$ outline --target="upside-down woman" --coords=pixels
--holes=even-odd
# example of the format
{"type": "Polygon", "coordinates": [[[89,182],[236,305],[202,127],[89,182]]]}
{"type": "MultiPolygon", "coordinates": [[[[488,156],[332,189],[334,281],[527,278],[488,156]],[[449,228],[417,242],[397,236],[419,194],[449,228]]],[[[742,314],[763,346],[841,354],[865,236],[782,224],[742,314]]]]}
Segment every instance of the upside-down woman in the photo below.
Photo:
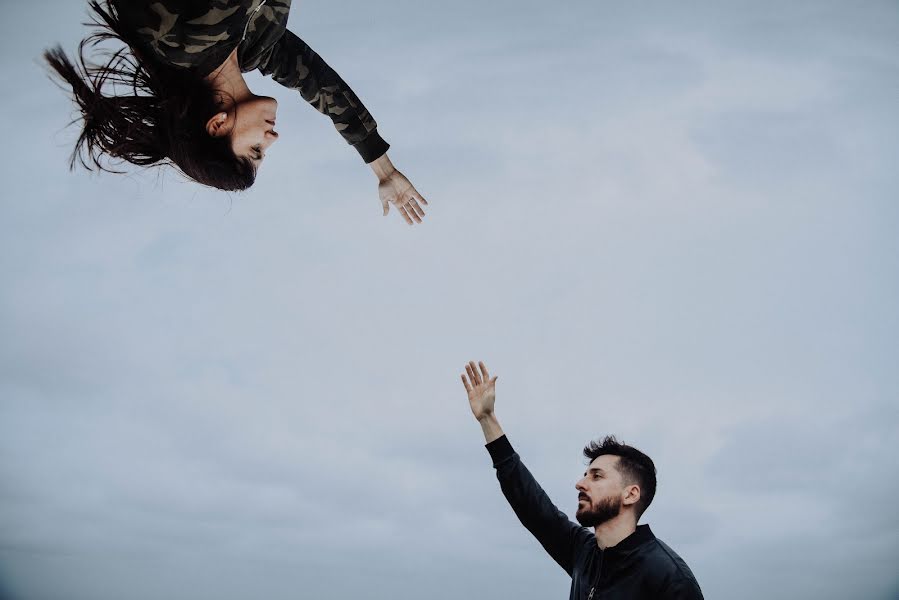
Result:
{"type": "Polygon", "coordinates": [[[171,164],[195,182],[224,190],[244,190],[251,186],[270,146],[279,138],[275,131],[277,100],[253,94],[242,75],[255,69],[298,93],[317,110],[330,117],[341,136],[357,150],[379,179],[379,194],[385,216],[392,203],[408,223],[421,222],[426,202],[402,173],[395,169],[386,153],[389,146],[379,134],[376,123],[354,92],[308,45],[286,28],[291,0],[106,0],[89,2],[97,31],[81,42],[77,60],[72,61],[59,46],[44,53],[52,70],[70,86],[83,118],[83,128],[71,158],[71,168],[79,160],[84,167],[116,172],[103,160],[104,155],[142,166],[171,164]],[[96,65],[86,56],[87,50],[109,40],[124,42],[125,47],[97,55],[104,59],[96,65]]]}

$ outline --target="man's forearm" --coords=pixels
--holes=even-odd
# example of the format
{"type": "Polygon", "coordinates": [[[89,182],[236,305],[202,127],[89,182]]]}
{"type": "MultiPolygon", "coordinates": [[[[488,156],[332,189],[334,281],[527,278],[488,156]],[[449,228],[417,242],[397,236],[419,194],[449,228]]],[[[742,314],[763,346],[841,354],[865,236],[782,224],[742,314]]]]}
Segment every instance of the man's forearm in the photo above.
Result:
{"type": "Polygon", "coordinates": [[[503,436],[504,433],[494,413],[491,413],[479,419],[478,419],[485,437],[485,440],[488,444],[503,436]]]}

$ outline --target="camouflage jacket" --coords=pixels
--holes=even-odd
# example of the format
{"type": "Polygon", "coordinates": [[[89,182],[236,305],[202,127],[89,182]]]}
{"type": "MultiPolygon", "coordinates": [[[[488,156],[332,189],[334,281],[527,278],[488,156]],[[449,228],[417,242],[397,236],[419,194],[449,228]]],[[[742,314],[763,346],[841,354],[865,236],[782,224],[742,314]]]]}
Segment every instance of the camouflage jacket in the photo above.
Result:
{"type": "Polygon", "coordinates": [[[258,70],[286,87],[299,91],[302,97],[320,112],[329,116],[340,134],[355,148],[366,162],[371,162],[385,153],[389,146],[378,134],[376,122],[356,95],[337,73],[304,42],[286,28],[291,0],[109,0],[114,4],[123,23],[134,32],[143,49],[142,56],[152,56],[169,66],[194,70],[201,77],[205,77],[225,61],[236,47],[240,69],[245,72],[258,70]]]}

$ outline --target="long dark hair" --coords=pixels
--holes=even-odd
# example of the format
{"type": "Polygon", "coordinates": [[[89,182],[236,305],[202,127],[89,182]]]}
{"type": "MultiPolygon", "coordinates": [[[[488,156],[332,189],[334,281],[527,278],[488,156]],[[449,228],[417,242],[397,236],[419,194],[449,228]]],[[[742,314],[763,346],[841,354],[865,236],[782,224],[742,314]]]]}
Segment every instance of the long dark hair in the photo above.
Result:
{"type": "Polygon", "coordinates": [[[82,114],[83,128],[70,159],[70,168],[74,169],[76,162],[89,169],[121,173],[101,158],[105,155],[141,166],[170,164],[198,183],[228,191],[248,189],[255,181],[255,170],[249,159],[236,156],[231,148],[229,138],[209,136],[205,123],[220,109],[212,88],[206,80],[187,70],[161,64],[157,61],[141,59],[142,52],[132,32],[121,21],[114,2],[107,1],[103,7],[97,0],[91,0],[92,24],[98,30],[81,42],[77,58],[74,63],[59,46],[45,51],[44,57],[52,70],[72,88],[73,97],[82,114]],[[86,58],[87,50],[107,40],[122,42],[125,47],[115,51],[107,50],[98,54],[104,61],[93,65],[86,58]]]}

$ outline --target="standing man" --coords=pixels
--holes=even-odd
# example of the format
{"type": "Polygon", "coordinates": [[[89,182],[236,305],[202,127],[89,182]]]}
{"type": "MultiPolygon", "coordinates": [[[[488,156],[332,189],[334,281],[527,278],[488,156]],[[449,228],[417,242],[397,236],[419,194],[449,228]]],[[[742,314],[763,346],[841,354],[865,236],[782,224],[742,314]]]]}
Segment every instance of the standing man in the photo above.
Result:
{"type": "Polygon", "coordinates": [[[583,478],[574,485],[578,491],[577,526],[554,505],[524,465],[506,437],[494,413],[496,377],[491,378],[484,363],[469,362],[462,378],[474,416],[481,425],[502,491],[521,522],[537,539],[554,560],[572,577],[569,600],[702,600],[702,593],[689,567],[672,549],[654,536],[648,525],[637,525],[639,518],[652,501],[656,485],[655,467],[651,459],[637,449],[620,443],[611,435],[584,448],[584,454],[591,461],[583,478]]]}

